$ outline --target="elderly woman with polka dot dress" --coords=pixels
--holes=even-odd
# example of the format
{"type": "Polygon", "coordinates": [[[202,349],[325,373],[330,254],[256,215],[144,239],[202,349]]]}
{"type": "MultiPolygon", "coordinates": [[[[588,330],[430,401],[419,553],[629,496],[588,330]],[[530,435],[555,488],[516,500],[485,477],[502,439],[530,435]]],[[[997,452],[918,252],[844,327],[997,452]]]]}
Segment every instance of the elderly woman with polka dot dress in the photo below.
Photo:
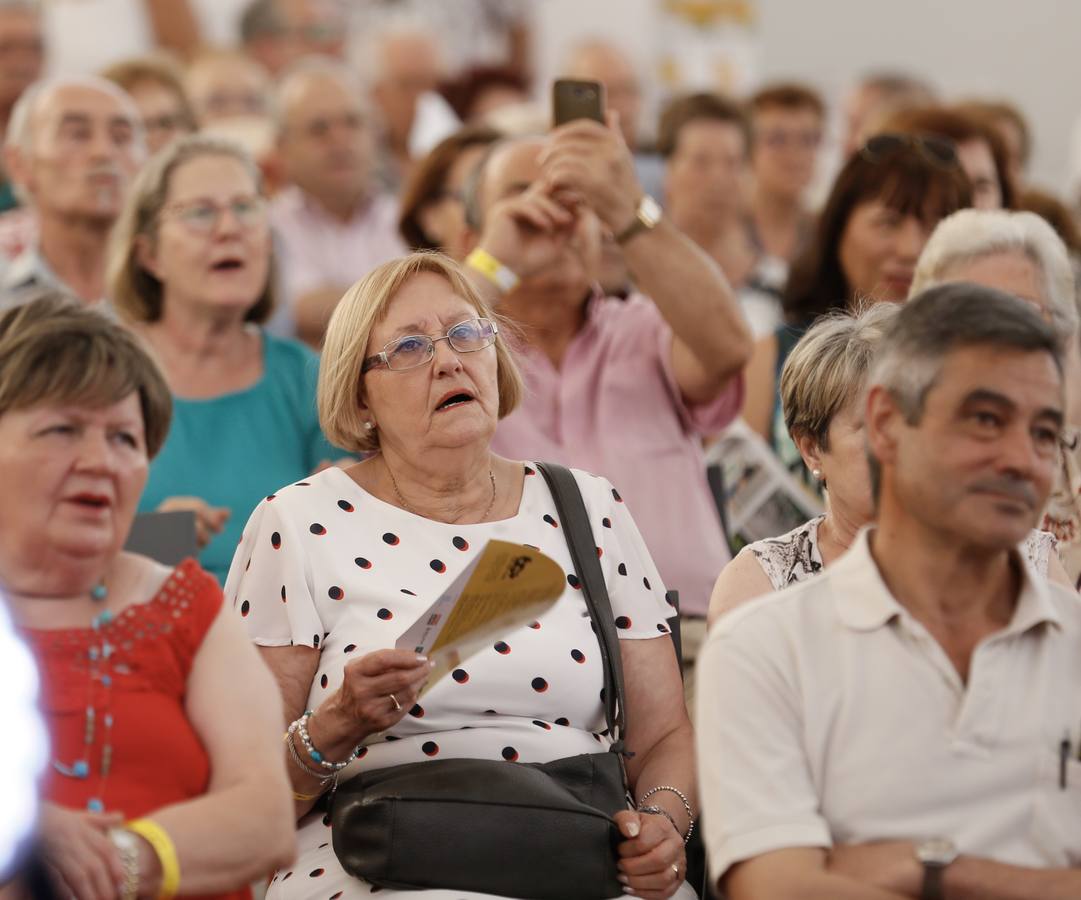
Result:
{"type": "MultiPolygon", "coordinates": [[[[304,720],[307,734],[287,733],[285,750],[297,804],[300,859],[272,877],[268,899],[407,896],[348,876],[333,853],[330,818],[312,807],[329,784],[310,775],[313,747],[327,761],[345,760],[360,748],[340,778],[387,766],[454,757],[543,763],[608,747],[601,696],[604,682],[599,648],[553,498],[534,464],[496,457],[488,447],[498,420],[514,409],[523,385],[497,319],[456,265],[438,254],[418,254],[385,264],[349,290],[328,327],[319,380],[319,413],[324,432],[340,448],[368,458],[347,468],[331,468],[267,496],[248,521],[227,581],[226,594],[279,682],[288,720],[304,720]],[[536,546],[569,572],[563,595],[541,618],[507,633],[418,696],[429,678],[430,664],[394,643],[492,538],[536,546]]],[[[620,877],[629,893],[648,898],[690,897],[683,844],[691,822],[680,793],[695,803],[693,740],[666,618],[672,614],[661,579],[618,491],[602,478],[574,472],[590,519],[619,634],[627,699],[628,784],[635,799],[650,794],[652,812],[620,811],[620,877]]],[[[431,890],[422,896],[450,900],[470,896],[460,891],[431,890]]]]}

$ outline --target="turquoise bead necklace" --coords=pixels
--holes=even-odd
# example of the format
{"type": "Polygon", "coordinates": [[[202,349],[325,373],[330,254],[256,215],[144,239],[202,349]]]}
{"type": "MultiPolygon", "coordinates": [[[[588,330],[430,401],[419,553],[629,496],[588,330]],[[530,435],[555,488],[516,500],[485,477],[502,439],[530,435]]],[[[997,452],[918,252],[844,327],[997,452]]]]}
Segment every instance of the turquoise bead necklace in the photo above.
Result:
{"type": "MultiPolygon", "coordinates": [[[[113,719],[111,708],[113,669],[111,660],[116,648],[104,637],[103,630],[115,618],[110,610],[104,609],[93,617],[91,625],[97,641],[87,649],[89,676],[88,694],[84,722],[83,749],[80,757],[67,764],[57,759],[53,759],[53,768],[63,776],[85,781],[91,778],[92,770],[90,759],[96,735],[99,711],[95,704],[95,683],[100,683],[102,700],[100,715],[102,726],[102,739],[97,791],[87,802],[87,810],[100,813],[105,811],[104,798],[105,785],[110,772],[112,759],[112,735],[113,719]]],[[[95,604],[103,603],[109,594],[103,582],[91,589],[90,595],[95,604]]]]}

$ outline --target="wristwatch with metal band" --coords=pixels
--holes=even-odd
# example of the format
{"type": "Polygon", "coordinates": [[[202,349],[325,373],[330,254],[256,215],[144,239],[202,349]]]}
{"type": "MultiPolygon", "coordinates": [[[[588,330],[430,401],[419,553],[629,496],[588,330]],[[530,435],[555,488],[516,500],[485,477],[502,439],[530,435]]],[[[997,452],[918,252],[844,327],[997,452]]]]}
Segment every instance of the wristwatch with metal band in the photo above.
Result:
{"type": "Polygon", "coordinates": [[[657,225],[663,216],[663,212],[657,201],[648,194],[644,194],[637,206],[634,220],[625,228],[615,236],[616,243],[622,245],[639,232],[651,230],[657,225]]]}
{"type": "Polygon", "coordinates": [[[956,846],[951,840],[944,838],[932,838],[919,843],[915,849],[916,857],[923,866],[924,872],[921,900],[944,900],[943,885],[944,870],[959,856],[956,846]]]}

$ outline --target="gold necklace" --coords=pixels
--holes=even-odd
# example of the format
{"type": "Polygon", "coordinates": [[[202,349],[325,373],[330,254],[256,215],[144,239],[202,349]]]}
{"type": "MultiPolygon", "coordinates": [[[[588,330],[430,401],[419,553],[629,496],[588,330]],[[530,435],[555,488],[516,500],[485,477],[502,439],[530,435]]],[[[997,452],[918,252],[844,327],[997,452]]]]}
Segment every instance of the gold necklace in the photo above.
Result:
{"type": "MultiPolygon", "coordinates": [[[[390,465],[386,465],[396,496],[399,502],[404,509],[414,514],[419,515],[407,502],[401,493],[390,465]]],[[[496,497],[496,485],[493,472],[490,468],[489,473],[491,488],[491,497],[487,507],[480,518],[480,522],[486,520],[494,505],[496,497]]]]}

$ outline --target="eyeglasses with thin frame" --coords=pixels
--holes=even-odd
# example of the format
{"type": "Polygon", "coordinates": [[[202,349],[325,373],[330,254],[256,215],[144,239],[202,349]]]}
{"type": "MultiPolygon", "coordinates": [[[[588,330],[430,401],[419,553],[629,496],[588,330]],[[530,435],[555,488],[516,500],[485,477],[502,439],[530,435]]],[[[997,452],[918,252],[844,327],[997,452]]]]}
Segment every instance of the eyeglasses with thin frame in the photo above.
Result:
{"type": "Polygon", "coordinates": [[[494,344],[499,330],[496,323],[486,317],[476,317],[458,323],[450,327],[444,335],[433,337],[426,335],[406,335],[387,343],[381,352],[367,358],[362,362],[361,373],[365,373],[374,368],[384,367],[394,371],[404,371],[422,366],[434,359],[436,342],[446,340],[457,353],[477,352],[494,344]]]}
{"type": "Polygon", "coordinates": [[[162,215],[174,218],[193,232],[204,234],[212,232],[219,224],[222,216],[228,209],[243,229],[251,229],[264,225],[267,217],[267,204],[263,197],[256,195],[248,195],[234,198],[226,204],[220,204],[213,201],[204,199],[174,204],[163,209],[162,215]]]}
{"type": "Polygon", "coordinates": [[[870,162],[878,162],[902,149],[914,149],[926,161],[940,168],[954,169],[959,167],[959,161],[954,143],[947,139],[929,135],[882,133],[869,138],[859,152],[862,157],[870,162]]]}

